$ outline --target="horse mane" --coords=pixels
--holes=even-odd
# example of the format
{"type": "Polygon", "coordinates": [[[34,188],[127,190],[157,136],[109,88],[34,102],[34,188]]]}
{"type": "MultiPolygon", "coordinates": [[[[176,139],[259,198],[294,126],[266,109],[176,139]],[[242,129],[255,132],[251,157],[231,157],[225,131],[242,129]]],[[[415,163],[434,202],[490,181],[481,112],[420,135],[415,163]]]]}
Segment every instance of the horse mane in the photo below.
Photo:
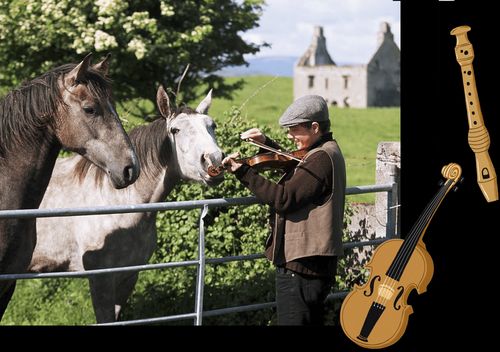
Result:
{"type": "MultiPolygon", "coordinates": [[[[167,139],[168,131],[165,118],[162,116],[157,116],[155,120],[148,124],[135,127],[129,133],[130,140],[135,149],[141,168],[141,173],[150,178],[162,170],[168,162],[172,152],[171,147],[167,139]]],[[[105,171],[97,167],[85,158],[81,156],[74,169],[74,175],[81,183],[90,171],[93,170],[95,182],[98,186],[102,186],[103,181],[106,176],[105,171]]],[[[175,109],[172,119],[183,113],[190,115],[198,113],[191,108],[186,106],[182,106],[175,109]]]]}
{"type": "MultiPolygon", "coordinates": [[[[9,150],[15,150],[17,146],[38,140],[44,136],[43,131],[50,127],[55,127],[58,122],[56,118],[59,107],[66,108],[61,95],[59,84],[59,78],[70,72],[77,64],[66,64],[55,68],[29,81],[25,81],[18,87],[9,92],[4,98],[0,99],[0,157],[4,157],[9,150]]],[[[91,95],[96,98],[101,97],[111,98],[111,81],[98,71],[89,67],[82,83],[86,84],[91,95]]]]}

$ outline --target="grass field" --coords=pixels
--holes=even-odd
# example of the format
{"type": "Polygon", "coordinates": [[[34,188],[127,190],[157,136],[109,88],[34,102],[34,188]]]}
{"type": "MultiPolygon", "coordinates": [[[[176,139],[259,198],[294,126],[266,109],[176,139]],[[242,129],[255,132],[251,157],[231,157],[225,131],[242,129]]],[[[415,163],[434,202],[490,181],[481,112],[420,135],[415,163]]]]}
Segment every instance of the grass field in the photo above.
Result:
{"type": "MultiPolygon", "coordinates": [[[[57,325],[92,324],[94,319],[87,280],[83,279],[72,280],[64,279],[54,280],[38,280],[20,280],[13,299],[1,324],[10,325],[25,324],[40,325],[53,324],[57,325]]],[[[349,186],[375,184],[375,163],[377,146],[380,141],[400,141],[400,129],[399,108],[348,109],[332,108],[330,110],[334,135],[339,142],[347,162],[347,182],[349,186]]],[[[254,120],[257,126],[277,126],[277,120],[293,99],[291,78],[255,77],[245,77],[246,84],[244,89],[234,95],[233,100],[219,99],[215,91],[210,114],[221,125],[224,120],[224,112],[234,106],[241,107],[242,115],[254,120]]],[[[374,193],[365,195],[351,196],[347,199],[352,202],[374,202],[374,193]]],[[[119,109],[119,115],[133,122],[135,119],[125,111],[119,109]]]]}
{"type": "MultiPolygon", "coordinates": [[[[344,109],[331,107],[330,112],[332,123],[332,130],[340,145],[346,159],[347,169],[347,182],[348,186],[375,184],[375,167],[377,146],[380,141],[400,141],[400,108],[394,108],[344,109]]],[[[251,76],[245,78],[246,83],[243,89],[235,94],[233,100],[218,99],[215,91],[210,113],[217,121],[224,118],[224,112],[229,110],[233,106],[241,107],[242,115],[256,121],[256,127],[265,125],[276,126],[279,118],[293,100],[293,78],[282,77],[274,78],[270,76],[251,76]]],[[[374,202],[375,194],[350,196],[349,200],[355,202],[374,202]]],[[[231,82],[240,78],[227,78],[231,82]]]]}

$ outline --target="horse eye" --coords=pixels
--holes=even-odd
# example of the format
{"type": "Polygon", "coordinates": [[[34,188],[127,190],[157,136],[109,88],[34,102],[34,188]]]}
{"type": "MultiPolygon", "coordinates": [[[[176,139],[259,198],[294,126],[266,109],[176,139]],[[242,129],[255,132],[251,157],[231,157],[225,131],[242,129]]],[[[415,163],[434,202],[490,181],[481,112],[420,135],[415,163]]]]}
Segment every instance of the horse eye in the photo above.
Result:
{"type": "Polygon", "coordinates": [[[173,134],[177,134],[175,133],[179,132],[179,129],[175,127],[171,127],[170,132],[173,134]]]}
{"type": "Polygon", "coordinates": [[[83,109],[85,113],[90,115],[94,115],[96,111],[93,107],[83,107],[83,109]]]}

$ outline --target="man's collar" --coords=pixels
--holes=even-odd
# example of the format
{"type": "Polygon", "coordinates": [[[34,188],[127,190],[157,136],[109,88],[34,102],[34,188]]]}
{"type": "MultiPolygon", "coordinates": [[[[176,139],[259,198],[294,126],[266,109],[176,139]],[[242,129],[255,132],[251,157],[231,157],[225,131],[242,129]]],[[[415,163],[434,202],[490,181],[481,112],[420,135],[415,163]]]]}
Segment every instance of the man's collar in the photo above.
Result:
{"type": "Polygon", "coordinates": [[[328,141],[334,140],[333,139],[333,137],[332,132],[328,132],[324,134],[316,141],[316,142],[306,149],[308,150],[308,151],[318,147],[324,143],[328,141]]]}

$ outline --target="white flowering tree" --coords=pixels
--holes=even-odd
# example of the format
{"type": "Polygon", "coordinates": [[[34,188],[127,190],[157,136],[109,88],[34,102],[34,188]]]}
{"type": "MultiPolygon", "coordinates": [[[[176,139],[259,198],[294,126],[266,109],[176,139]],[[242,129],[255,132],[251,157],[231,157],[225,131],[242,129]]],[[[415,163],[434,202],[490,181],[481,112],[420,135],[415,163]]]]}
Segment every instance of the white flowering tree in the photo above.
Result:
{"type": "Polygon", "coordinates": [[[195,98],[195,87],[205,84],[214,89],[218,96],[226,96],[239,85],[225,85],[222,78],[213,73],[226,66],[246,64],[243,54],[258,52],[260,45],[245,42],[241,37],[242,33],[256,26],[265,0],[40,0],[0,0],[0,88],[7,89],[19,84],[21,80],[34,77],[62,63],[78,62],[89,52],[94,52],[97,59],[111,52],[110,74],[114,84],[114,93],[117,101],[121,102],[135,98],[143,98],[154,101],[156,90],[160,83],[167,87],[176,88],[176,82],[188,63],[190,68],[182,83],[183,100],[188,101],[195,98]]]}

